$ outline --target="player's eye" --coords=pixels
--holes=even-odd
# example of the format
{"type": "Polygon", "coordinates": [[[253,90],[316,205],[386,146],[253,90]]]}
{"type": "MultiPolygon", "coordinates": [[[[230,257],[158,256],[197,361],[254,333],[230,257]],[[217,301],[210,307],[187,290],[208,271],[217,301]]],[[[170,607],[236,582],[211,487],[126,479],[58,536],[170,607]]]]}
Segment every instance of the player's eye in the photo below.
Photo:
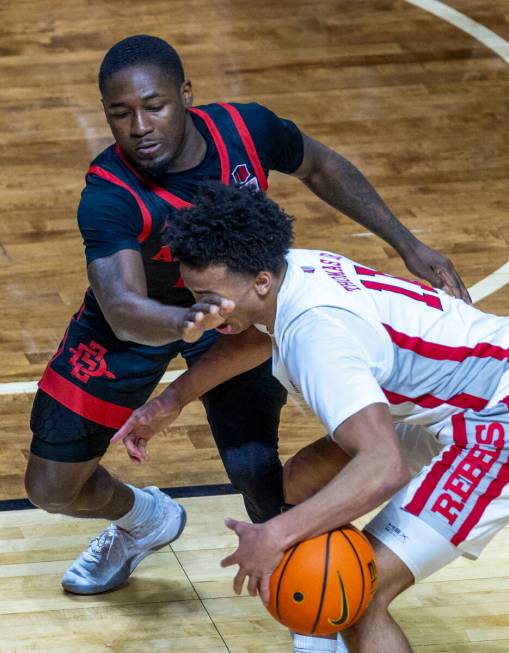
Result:
{"type": "Polygon", "coordinates": [[[164,105],[162,104],[158,105],[150,106],[146,107],[147,110],[153,112],[157,112],[162,110],[164,105]]]}
{"type": "Polygon", "coordinates": [[[128,116],[129,114],[129,112],[125,111],[127,112],[114,113],[110,113],[110,115],[113,119],[114,118],[120,119],[128,116]]]}

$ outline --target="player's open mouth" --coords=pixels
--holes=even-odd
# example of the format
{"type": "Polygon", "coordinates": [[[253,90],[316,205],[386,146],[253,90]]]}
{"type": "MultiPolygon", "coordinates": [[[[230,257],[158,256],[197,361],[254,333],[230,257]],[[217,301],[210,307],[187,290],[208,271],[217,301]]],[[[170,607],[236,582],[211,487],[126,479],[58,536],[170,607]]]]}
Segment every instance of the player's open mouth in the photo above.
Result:
{"type": "Polygon", "coordinates": [[[232,333],[234,329],[232,325],[227,323],[224,323],[217,327],[216,328],[217,331],[223,334],[228,334],[232,333]]]}

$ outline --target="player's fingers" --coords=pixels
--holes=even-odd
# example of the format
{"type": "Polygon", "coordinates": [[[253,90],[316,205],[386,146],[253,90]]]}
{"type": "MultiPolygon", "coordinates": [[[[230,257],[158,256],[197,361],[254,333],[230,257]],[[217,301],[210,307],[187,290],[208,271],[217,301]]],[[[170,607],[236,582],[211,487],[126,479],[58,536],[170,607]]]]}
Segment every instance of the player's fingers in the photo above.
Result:
{"type": "Polygon", "coordinates": [[[186,324],[198,324],[204,319],[205,315],[203,311],[199,310],[193,311],[191,309],[187,318],[186,324]]]}
{"type": "Polygon", "coordinates": [[[242,522],[239,521],[232,518],[226,517],[224,520],[225,525],[231,530],[233,530],[239,536],[242,530],[242,522]]]}
{"type": "Polygon", "coordinates": [[[260,597],[263,603],[267,606],[269,602],[270,598],[270,581],[271,575],[266,575],[259,581],[259,591],[260,597]]]}
{"type": "Polygon", "coordinates": [[[200,338],[203,332],[203,328],[199,328],[194,322],[187,321],[183,323],[182,330],[182,339],[187,342],[194,342],[200,338]]]}
{"type": "Polygon", "coordinates": [[[201,302],[214,306],[218,307],[222,312],[231,312],[235,307],[235,303],[231,300],[226,298],[219,295],[207,295],[201,302]]]}
{"type": "Polygon", "coordinates": [[[472,300],[469,293],[467,289],[464,285],[462,280],[458,274],[454,269],[451,274],[452,278],[451,282],[454,288],[453,294],[467,303],[471,304],[472,300]]]}
{"type": "Polygon", "coordinates": [[[258,593],[259,582],[259,578],[253,575],[252,574],[249,578],[247,586],[248,593],[252,596],[256,596],[258,593]]]}
{"type": "Polygon", "coordinates": [[[137,460],[141,462],[142,458],[141,454],[133,440],[129,438],[124,439],[124,444],[128,453],[130,457],[137,460]]]}
{"type": "Polygon", "coordinates": [[[126,421],[118,430],[112,437],[110,441],[113,444],[122,440],[130,434],[135,427],[137,422],[135,415],[133,413],[126,421]]]}
{"type": "Polygon", "coordinates": [[[201,302],[194,305],[189,309],[189,313],[192,314],[202,313],[205,314],[215,314],[219,313],[220,309],[220,305],[219,305],[214,302],[201,302]]]}
{"type": "Polygon", "coordinates": [[[471,299],[469,294],[457,272],[452,268],[451,270],[443,269],[437,270],[437,275],[441,281],[440,286],[451,295],[455,297],[463,300],[468,303],[471,303],[471,299]]]}
{"type": "Polygon", "coordinates": [[[434,271],[439,280],[439,286],[455,297],[459,297],[459,291],[457,287],[453,276],[451,272],[444,268],[440,268],[434,271]]]}
{"type": "Polygon", "coordinates": [[[140,454],[144,461],[149,459],[149,455],[146,446],[147,446],[147,442],[145,439],[141,438],[137,440],[137,447],[140,454]]]}
{"type": "Polygon", "coordinates": [[[238,564],[236,557],[236,551],[228,556],[221,560],[220,565],[222,568],[238,564]]]}
{"type": "Polygon", "coordinates": [[[241,594],[244,582],[247,574],[240,567],[239,570],[236,575],[233,582],[233,586],[234,590],[237,595],[241,594]]]}

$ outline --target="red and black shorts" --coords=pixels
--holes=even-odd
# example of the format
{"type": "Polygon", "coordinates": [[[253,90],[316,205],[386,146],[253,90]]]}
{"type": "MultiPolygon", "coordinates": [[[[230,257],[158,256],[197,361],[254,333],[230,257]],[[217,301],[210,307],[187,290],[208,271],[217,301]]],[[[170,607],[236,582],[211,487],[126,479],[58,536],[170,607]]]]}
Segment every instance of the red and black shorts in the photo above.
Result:
{"type": "Polygon", "coordinates": [[[119,340],[101,314],[94,309],[94,300],[87,298],[79,312],[73,316],[64,338],[41,378],[32,409],[31,424],[33,435],[31,451],[40,457],[63,462],[79,462],[101,456],[105,453],[111,437],[133,411],[148,399],[164,373],[170,361],[180,353],[189,365],[213,344],[218,335],[215,331],[207,332],[198,342],[191,344],[180,341],[160,347],[152,347],[119,340]]]}

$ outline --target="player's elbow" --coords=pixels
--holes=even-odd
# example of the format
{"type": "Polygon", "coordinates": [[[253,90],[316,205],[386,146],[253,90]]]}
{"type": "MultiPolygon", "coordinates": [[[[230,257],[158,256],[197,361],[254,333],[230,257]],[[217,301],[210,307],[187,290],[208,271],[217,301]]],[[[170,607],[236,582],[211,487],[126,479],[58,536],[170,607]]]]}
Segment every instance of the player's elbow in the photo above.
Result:
{"type": "Polygon", "coordinates": [[[385,500],[391,497],[408,483],[411,479],[411,474],[407,464],[403,459],[399,452],[398,452],[391,456],[388,456],[384,462],[384,474],[382,486],[385,500]]]}
{"type": "Polygon", "coordinates": [[[129,313],[130,315],[129,307],[124,304],[126,303],[114,302],[116,303],[111,303],[103,308],[103,313],[105,318],[117,339],[121,341],[131,341],[135,340],[135,335],[130,328],[129,313]]]}

